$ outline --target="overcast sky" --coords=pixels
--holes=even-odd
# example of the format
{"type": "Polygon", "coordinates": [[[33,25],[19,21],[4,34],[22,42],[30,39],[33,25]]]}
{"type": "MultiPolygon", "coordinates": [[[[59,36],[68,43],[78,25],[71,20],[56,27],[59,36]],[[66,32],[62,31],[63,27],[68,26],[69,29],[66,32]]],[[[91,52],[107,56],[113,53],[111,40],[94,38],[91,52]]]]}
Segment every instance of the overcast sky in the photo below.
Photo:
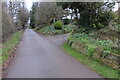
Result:
{"type": "MultiPolygon", "coordinates": [[[[41,1],[39,0],[25,0],[26,5],[29,10],[30,10],[32,6],[32,2],[35,1],[41,1]]],[[[114,10],[114,11],[118,10],[118,4],[116,4],[114,10]]]]}
{"type": "Polygon", "coordinates": [[[25,0],[26,5],[29,10],[31,9],[33,0],[25,0]]]}

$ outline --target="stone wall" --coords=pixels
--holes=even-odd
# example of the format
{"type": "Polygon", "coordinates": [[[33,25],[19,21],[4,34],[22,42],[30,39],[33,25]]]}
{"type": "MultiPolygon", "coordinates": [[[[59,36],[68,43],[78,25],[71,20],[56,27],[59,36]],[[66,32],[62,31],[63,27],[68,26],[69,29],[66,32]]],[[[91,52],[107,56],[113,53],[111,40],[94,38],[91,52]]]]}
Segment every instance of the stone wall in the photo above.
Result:
{"type": "MultiPolygon", "coordinates": [[[[120,55],[112,54],[114,53],[109,53],[106,57],[102,57],[103,53],[103,48],[100,46],[99,46],[95,48],[92,58],[97,60],[101,62],[102,64],[112,67],[114,69],[119,69],[119,65],[118,67],[119,63],[120,55]]],[[[86,56],[87,52],[87,45],[86,45],[83,43],[77,41],[73,41],[75,42],[72,42],[71,47],[76,50],[80,52],[81,53],[85,54],[86,56]]],[[[71,42],[70,40],[69,42],[71,42]]]]}
{"type": "Polygon", "coordinates": [[[73,42],[71,46],[78,51],[84,54],[88,53],[87,52],[87,46],[86,45],[76,41],[77,42],[73,42]]]}

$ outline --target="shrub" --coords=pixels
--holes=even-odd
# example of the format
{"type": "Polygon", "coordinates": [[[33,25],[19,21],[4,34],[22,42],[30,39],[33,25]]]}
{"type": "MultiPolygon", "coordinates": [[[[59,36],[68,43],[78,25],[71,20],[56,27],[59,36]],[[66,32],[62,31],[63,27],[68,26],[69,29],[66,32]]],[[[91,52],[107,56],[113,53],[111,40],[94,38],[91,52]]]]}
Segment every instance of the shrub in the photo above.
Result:
{"type": "Polygon", "coordinates": [[[91,45],[88,45],[88,54],[86,54],[90,57],[92,57],[94,52],[95,46],[91,45]]]}
{"type": "Polygon", "coordinates": [[[77,21],[74,21],[73,23],[74,25],[78,25],[77,21]]]}
{"type": "Polygon", "coordinates": [[[56,21],[54,24],[54,28],[56,29],[60,29],[58,30],[62,29],[62,22],[61,21],[56,21]]]}
{"type": "Polygon", "coordinates": [[[54,26],[50,25],[51,26],[47,26],[43,28],[43,32],[47,34],[54,34],[56,30],[55,31],[54,26]]]}
{"type": "Polygon", "coordinates": [[[67,33],[72,32],[73,28],[74,30],[75,25],[71,24],[67,25],[63,25],[63,27],[62,27],[65,31],[67,33]]]}
{"type": "Polygon", "coordinates": [[[56,29],[55,34],[62,34],[61,30],[57,30],[56,29]]]}
{"type": "Polygon", "coordinates": [[[64,18],[64,24],[67,25],[71,22],[70,21],[67,17],[65,20],[64,18]]]}
{"type": "Polygon", "coordinates": [[[80,38],[80,34],[76,33],[72,36],[75,38],[80,38]]]}
{"type": "Polygon", "coordinates": [[[110,51],[103,51],[102,57],[105,58],[109,53],[110,55],[110,51]]]}

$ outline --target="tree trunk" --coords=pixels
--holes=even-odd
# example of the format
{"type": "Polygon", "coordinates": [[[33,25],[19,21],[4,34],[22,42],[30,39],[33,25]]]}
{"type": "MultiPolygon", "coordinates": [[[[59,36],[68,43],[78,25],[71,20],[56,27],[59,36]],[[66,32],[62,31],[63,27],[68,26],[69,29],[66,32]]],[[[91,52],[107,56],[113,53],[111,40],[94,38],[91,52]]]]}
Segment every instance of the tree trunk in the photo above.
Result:
{"type": "Polygon", "coordinates": [[[77,9],[75,9],[76,20],[78,20],[78,16],[77,9]]]}
{"type": "Polygon", "coordinates": [[[55,23],[55,18],[53,18],[53,23],[55,23]]]}
{"type": "Polygon", "coordinates": [[[71,19],[71,23],[72,21],[73,14],[73,10],[72,8],[71,19]]]}

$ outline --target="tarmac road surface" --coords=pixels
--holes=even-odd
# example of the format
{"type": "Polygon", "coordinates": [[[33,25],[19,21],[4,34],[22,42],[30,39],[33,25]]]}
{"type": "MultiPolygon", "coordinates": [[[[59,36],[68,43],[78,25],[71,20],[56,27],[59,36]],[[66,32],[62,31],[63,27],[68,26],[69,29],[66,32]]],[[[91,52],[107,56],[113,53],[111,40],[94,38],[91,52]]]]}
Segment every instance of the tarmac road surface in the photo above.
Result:
{"type": "Polygon", "coordinates": [[[23,35],[22,41],[20,43],[18,47],[16,52],[16,56],[14,60],[10,66],[9,67],[7,71],[8,71],[6,75],[5,74],[5,78],[102,78],[98,74],[90,69],[86,66],[76,60],[72,57],[65,53],[60,46],[63,42],[67,40],[67,36],[68,34],[65,35],[55,36],[46,37],[37,33],[30,29],[26,29],[23,35]]]}

